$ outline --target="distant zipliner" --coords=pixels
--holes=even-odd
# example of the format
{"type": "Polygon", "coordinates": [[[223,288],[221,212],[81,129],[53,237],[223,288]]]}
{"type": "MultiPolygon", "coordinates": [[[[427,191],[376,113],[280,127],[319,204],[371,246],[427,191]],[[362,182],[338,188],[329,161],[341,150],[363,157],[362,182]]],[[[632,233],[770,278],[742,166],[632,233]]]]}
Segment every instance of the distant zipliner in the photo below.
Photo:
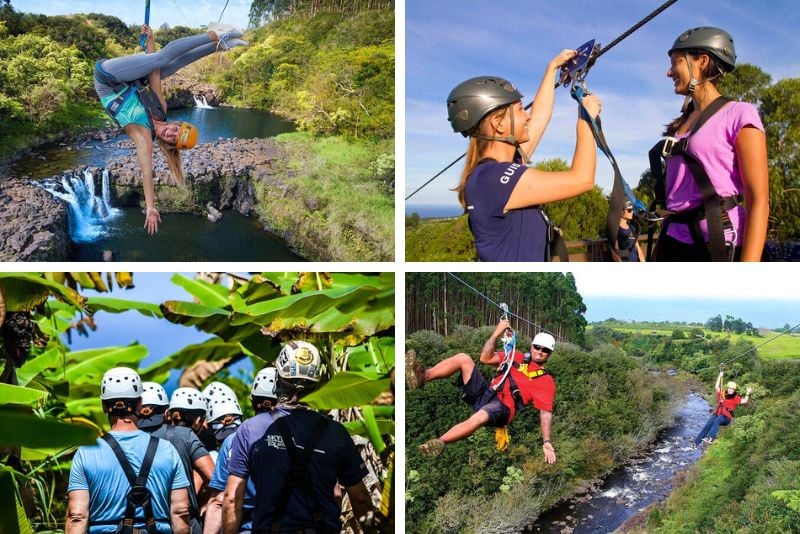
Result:
{"type": "Polygon", "coordinates": [[[109,59],[101,59],[96,63],[94,71],[96,91],[106,111],[133,141],[141,170],[146,208],[146,218],[144,227],[150,235],[157,233],[161,218],[156,206],[153,179],[153,141],[157,140],[166,160],[171,177],[180,185],[185,184],[180,151],[194,147],[198,140],[199,132],[195,126],[186,122],[166,122],[167,105],[161,89],[161,80],[170,76],[183,67],[220,49],[227,50],[236,46],[245,46],[249,43],[240,38],[243,34],[242,30],[229,24],[210,22],[206,33],[177,39],[156,52],[152,29],[146,24],[142,26],[142,33],[146,38],[147,53],[109,59]]]}
{"type": "Polygon", "coordinates": [[[721,390],[721,385],[723,377],[723,371],[721,370],[718,376],[715,386],[715,396],[718,403],[713,413],[704,427],[697,436],[694,441],[695,447],[699,446],[701,442],[709,444],[715,440],[721,426],[728,426],[732,421],[735,408],[740,404],[744,405],[748,403],[750,394],[753,390],[748,387],[744,399],[737,392],[737,384],[732,381],[727,382],[725,391],[721,390]]]}

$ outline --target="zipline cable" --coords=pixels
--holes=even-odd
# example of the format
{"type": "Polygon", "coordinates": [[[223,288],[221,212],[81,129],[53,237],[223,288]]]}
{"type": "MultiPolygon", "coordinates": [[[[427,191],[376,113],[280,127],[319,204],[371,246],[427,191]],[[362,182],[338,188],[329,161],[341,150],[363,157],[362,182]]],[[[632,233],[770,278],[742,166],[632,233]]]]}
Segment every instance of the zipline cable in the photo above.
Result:
{"type": "Polygon", "coordinates": [[[586,353],[590,353],[589,350],[563,336],[557,334],[537,324],[510,311],[507,306],[503,307],[503,304],[498,303],[490,298],[462,279],[451,272],[446,273],[455,279],[484,299],[500,309],[503,314],[514,317],[519,320],[544,332],[546,332],[563,341],[579,348],[586,353]]]}
{"type": "MultiPolygon", "coordinates": [[[[775,340],[776,339],[800,327],[800,322],[798,324],[778,334],[758,345],[752,347],[738,356],[722,362],[718,365],[721,367],[746,355],[760,347],[775,340]]],[[[713,368],[717,366],[709,366],[709,367],[698,369],[690,372],[695,373],[713,368]]]]}
{"type": "MultiPolygon", "coordinates": [[[[226,9],[229,2],[229,0],[226,0],[225,4],[221,13],[218,19],[218,22],[220,22],[223,15],[226,9]]],[[[674,0],[676,1],[678,0],[674,0]]]]}
{"type": "MultiPolygon", "coordinates": [[[[595,60],[625,39],[644,25],[660,14],[666,9],[679,0],[667,0],[667,1],[622,34],[601,50],[591,59],[590,66],[594,63],[595,60]]],[[[420,186],[405,198],[406,201],[422,189],[449,169],[459,161],[465,157],[465,152],[449,164],[434,176],[420,186]]],[[[526,111],[532,106],[532,102],[524,107],[526,111]]],[[[555,84],[556,89],[561,83],[560,81],[555,84]]]]}

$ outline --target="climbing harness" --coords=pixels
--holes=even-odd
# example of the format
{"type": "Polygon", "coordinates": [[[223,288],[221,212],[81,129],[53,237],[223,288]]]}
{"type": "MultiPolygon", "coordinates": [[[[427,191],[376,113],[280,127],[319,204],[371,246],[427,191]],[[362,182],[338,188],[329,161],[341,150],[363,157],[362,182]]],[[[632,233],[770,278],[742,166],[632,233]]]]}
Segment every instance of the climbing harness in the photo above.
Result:
{"type": "MultiPolygon", "coordinates": [[[[679,0],[667,0],[667,1],[611,42],[609,45],[601,49],[599,45],[592,44],[591,51],[589,58],[585,61],[578,60],[578,56],[572,60],[576,63],[569,63],[565,66],[567,71],[572,70],[576,77],[580,76],[582,82],[588,71],[597,59],[658,15],[673,4],[679,0]],[[596,47],[598,49],[595,54],[596,47]]],[[[454,165],[463,158],[467,154],[462,154],[439,172],[405,197],[406,202],[409,199],[454,165]]],[[[556,88],[566,81],[564,77],[564,67],[562,67],[562,73],[558,81],[555,85],[556,88]]],[[[532,103],[525,106],[526,111],[531,107],[532,103]]]]}
{"type": "MultiPolygon", "coordinates": [[[[591,62],[588,58],[583,68],[567,76],[565,83],[571,83],[570,94],[580,105],[581,111],[581,117],[589,123],[597,146],[606,156],[614,170],[614,180],[611,194],[609,200],[609,208],[607,216],[606,227],[608,242],[615,255],[626,259],[631,251],[620,249],[617,242],[621,214],[626,202],[630,202],[640,226],[649,226],[662,219],[648,211],[644,203],[635,196],[628,183],[624,180],[616,160],[603,134],[600,117],[593,118],[587,113],[583,103],[583,98],[588,94],[584,78],[591,62]]],[[[595,48],[594,42],[590,41],[581,47],[582,49],[586,47],[595,48]]]]}
{"type": "MultiPolygon", "coordinates": [[[[514,331],[509,328],[504,334],[502,340],[504,353],[504,357],[498,368],[497,374],[503,377],[491,388],[495,391],[501,388],[509,374],[513,361],[516,346],[516,335],[514,331]]],[[[501,303],[500,307],[503,313],[500,319],[507,321],[509,311],[507,303],[501,303]]]]}
{"type": "Polygon", "coordinates": [[[115,438],[110,434],[104,434],[101,439],[108,443],[118,460],[131,487],[126,498],[126,507],[124,518],[120,521],[111,521],[91,522],[91,525],[118,525],[117,532],[121,534],[131,534],[135,531],[134,526],[136,507],[142,507],[145,515],[145,530],[150,534],[158,533],[152,505],[152,496],[146,484],[158,445],[159,439],[150,435],[148,446],[138,475],[134,473],[132,466],[115,438]]]}
{"type": "MultiPolygon", "coordinates": [[[[145,0],[145,12],[144,25],[149,26],[150,10],[150,0],[145,0]]],[[[147,36],[146,34],[142,34],[139,41],[139,45],[142,50],[146,52],[146,46],[147,36]]]]}
{"type": "Polygon", "coordinates": [[[118,96],[106,104],[105,109],[109,116],[119,125],[117,114],[129,98],[137,98],[147,110],[148,120],[153,137],[155,140],[155,128],[153,124],[153,118],[162,121],[166,120],[166,115],[158,98],[149,87],[148,76],[129,82],[122,82],[102,68],[102,59],[95,62],[94,75],[97,80],[110,87],[118,96]]]}
{"type": "MultiPolygon", "coordinates": [[[[655,182],[654,190],[655,198],[650,209],[655,210],[657,205],[663,206],[664,210],[658,212],[665,218],[659,233],[659,242],[666,238],[669,225],[673,222],[687,225],[695,244],[705,246],[708,250],[712,261],[734,261],[737,239],[736,230],[727,213],[745,200],[742,195],[722,197],[718,194],[702,164],[688,151],[691,139],[702,126],[717,112],[731,100],[720,95],[701,114],[687,136],[680,139],[673,137],[666,137],[654,145],[649,154],[651,172],[655,182]],[[681,157],[685,162],[702,197],[702,204],[695,208],[675,212],[666,210],[666,191],[664,167],[661,162],[673,157],[681,157]],[[708,229],[708,243],[704,240],[700,227],[701,220],[706,220],[708,229]]],[[[648,228],[648,257],[653,249],[653,230],[648,228]]],[[[654,247],[658,248],[658,241],[654,247]]]]}

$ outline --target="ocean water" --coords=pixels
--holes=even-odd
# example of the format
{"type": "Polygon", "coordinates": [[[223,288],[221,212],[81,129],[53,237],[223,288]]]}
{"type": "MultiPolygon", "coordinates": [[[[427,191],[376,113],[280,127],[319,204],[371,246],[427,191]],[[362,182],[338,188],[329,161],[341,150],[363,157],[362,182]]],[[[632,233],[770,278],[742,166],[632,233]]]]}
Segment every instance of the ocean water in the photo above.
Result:
{"type": "Polygon", "coordinates": [[[408,217],[414,213],[419,214],[421,218],[431,218],[456,217],[463,214],[463,209],[457,203],[450,205],[415,204],[405,204],[405,213],[408,217]]]}

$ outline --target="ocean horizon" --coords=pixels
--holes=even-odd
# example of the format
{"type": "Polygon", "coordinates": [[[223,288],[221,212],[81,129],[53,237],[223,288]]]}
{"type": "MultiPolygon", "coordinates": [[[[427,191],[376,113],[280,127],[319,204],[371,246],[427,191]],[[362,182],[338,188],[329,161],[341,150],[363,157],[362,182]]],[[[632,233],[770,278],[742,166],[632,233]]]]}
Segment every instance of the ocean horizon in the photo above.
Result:
{"type": "Polygon", "coordinates": [[[405,204],[405,215],[409,216],[416,212],[421,218],[434,218],[457,217],[463,214],[463,210],[460,205],[456,204],[405,204]]]}

